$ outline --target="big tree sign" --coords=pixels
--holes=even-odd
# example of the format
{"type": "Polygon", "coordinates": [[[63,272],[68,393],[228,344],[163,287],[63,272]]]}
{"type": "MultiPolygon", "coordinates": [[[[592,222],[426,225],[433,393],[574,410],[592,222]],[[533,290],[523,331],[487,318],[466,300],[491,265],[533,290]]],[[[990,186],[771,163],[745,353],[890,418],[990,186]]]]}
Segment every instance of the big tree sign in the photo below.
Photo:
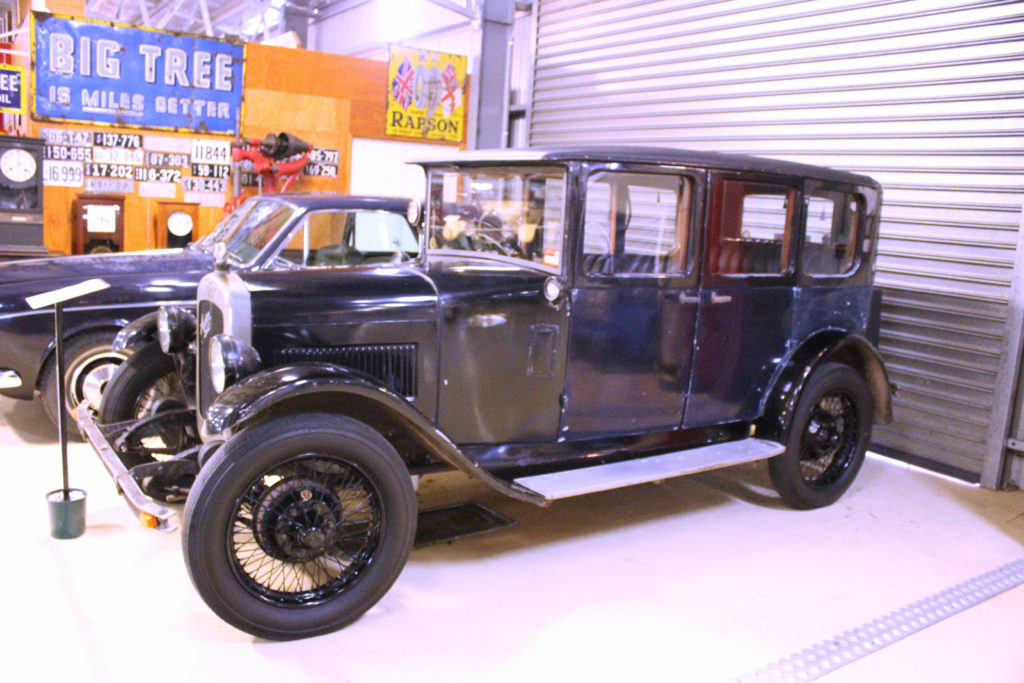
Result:
{"type": "Polygon", "coordinates": [[[34,13],[32,40],[35,85],[34,114],[38,119],[69,121],[209,133],[233,134],[241,113],[243,85],[244,43],[39,13],[34,13]]]}

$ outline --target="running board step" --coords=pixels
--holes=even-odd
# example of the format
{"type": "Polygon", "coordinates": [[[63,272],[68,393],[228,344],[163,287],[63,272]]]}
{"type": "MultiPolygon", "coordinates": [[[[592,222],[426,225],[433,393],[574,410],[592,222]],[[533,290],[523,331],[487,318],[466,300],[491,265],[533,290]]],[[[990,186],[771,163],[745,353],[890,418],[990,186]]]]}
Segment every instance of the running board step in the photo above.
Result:
{"type": "Polygon", "coordinates": [[[517,478],[515,483],[537,492],[547,500],[553,500],[660,480],[765,459],[782,454],[786,450],[783,445],[776,442],[752,438],[709,445],[643,458],[571,470],[517,478]]]}

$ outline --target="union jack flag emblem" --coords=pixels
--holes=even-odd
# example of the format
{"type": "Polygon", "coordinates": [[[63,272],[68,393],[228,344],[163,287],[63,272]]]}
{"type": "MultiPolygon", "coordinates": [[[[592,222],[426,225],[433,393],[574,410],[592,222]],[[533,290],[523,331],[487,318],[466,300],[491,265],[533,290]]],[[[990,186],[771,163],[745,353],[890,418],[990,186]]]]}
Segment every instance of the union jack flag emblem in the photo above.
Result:
{"type": "Polygon", "coordinates": [[[446,93],[441,100],[442,108],[445,116],[450,116],[455,109],[461,104],[461,97],[462,93],[458,83],[456,69],[450,62],[441,74],[446,93]]]}
{"type": "Polygon", "coordinates": [[[412,80],[414,71],[410,61],[407,56],[404,61],[399,65],[396,75],[391,84],[392,90],[392,96],[402,109],[408,109],[412,102],[413,98],[413,93],[412,80]]]}

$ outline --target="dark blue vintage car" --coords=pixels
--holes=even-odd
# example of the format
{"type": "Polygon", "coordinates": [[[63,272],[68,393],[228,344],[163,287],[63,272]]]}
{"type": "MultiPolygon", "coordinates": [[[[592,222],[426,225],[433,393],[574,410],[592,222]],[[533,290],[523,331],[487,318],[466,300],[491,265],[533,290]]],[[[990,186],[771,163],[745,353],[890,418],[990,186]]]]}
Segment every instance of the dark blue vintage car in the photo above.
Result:
{"type": "MultiPolygon", "coordinates": [[[[394,259],[341,269],[319,262],[320,251],[336,252],[336,244],[311,232],[258,245],[267,268],[238,268],[229,254],[199,284],[197,316],[174,306],[162,310],[155,332],[163,350],[180,359],[195,351],[195,393],[171,411],[153,410],[140,426],[100,428],[84,408],[78,421],[145,523],[168,528],[172,511],[146,499],[143,489],[161,476],[194,475],[184,512],[183,543],[188,572],[202,597],[221,618],[250,633],[275,640],[307,636],[342,628],[374,604],[396,580],[411,550],[418,511],[410,476],[442,468],[462,470],[507,495],[542,506],[555,499],[764,459],[781,498],[798,509],[829,505],[848,489],[862,464],[872,424],[891,419],[889,384],[876,345],[881,299],[872,282],[881,198],[880,186],[868,177],[817,167],[739,156],[645,148],[586,148],[473,154],[422,163],[428,177],[423,253],[410,260],[394,259]],[[192,429],[163,435],[179,455],[129,467],[150,427],[162,421],[192,429]]],[[[148,376],[140,365],[136,390],[173,365],[148,376]]]]}
{"type": "MultiPolygon", "coordinates": [[[[53,312],[30,310],[24,298],[93,278],[103,278],[110,288],[75,301],[64,309],[66,381],[69,410],[85,399],[98,409],[102,390],[127,353],[111,348],[115,335],[124,325],[163,304],[194,306],[197,283],[213,266],[213,252],[218,243],[236,244],[255,231],[267,236],[296,228],[307,209],[327,207],[374,216],[382,212],[401,218],[407,214],[408,200],[327,195],[266,195],[248,200],[226,218],[207,236],[186,248],[130,253],[47,258],[0,264],[0,393],[14,398],[31,400],[39,391],[48,416],[57,421],[53,312]]],[[[406,223],[402,232],[405,243],[416,245],[416,230],[406,223]]],[[[258,270],[264,263],[254,259],[247,266],[258,270]]]]}

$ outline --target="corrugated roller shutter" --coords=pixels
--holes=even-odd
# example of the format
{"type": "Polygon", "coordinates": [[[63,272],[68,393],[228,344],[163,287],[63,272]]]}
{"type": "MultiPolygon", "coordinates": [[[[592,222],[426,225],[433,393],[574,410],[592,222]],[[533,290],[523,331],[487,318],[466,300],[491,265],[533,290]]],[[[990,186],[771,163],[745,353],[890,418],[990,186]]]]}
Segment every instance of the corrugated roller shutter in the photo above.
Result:
{"type": "Polygon", "coordinates": [[[764,155],[862,172],[877,178],[885,188],[877,280],[886,290],[881,347],[893,382],[897,384],[896,424],[875,430],[875,447],[997,486],[1017,352],[1019,302],[1011,306],[1024,192],[1024,6],[1019,1],[959,2],[952,0],[863,1],[667,0],[540,0],[537,10],[536,53],[530,120],[530,145],[585,143],[649,144],[764,155]]]}

